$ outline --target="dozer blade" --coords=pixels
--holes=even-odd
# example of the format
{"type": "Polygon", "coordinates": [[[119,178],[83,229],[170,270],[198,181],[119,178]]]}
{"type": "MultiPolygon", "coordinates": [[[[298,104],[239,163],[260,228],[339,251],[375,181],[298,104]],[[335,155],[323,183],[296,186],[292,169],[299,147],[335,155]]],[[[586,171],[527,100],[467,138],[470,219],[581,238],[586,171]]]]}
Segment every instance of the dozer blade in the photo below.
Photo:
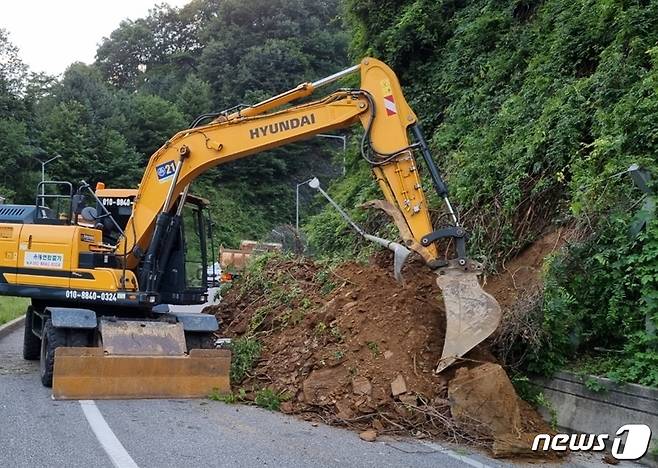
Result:
{"type": "Polygon", "coordinates": [[[222,393],[230,393],[229,375],[231,354],[228,350],[207,350],[193,349],[187,356],[120,356],[104,355],[102,348],[69,348],[65,347],[56,349],[53,385],[53,398],[57,400],[76,399],[90,400],[99,399],[174,398],[199,398],[206,397],[215,391],[222,393]]]}
{"type": "Polygon", "coordinates": [[[482,272],[482,266],[477,262],[469,261],[463,266],[453,259],[448,266],[438,271],[437,283],[442,292],[445,305],[446,319],[446,329],[444,345],[442,356],[436,371],[441,372],[491,335],[497,328],[501,320],[501,308],[497,301],[489,294],[484,291],[480,285],[477,276],[482,272]]]}
{"type": "Polygon", "coordinates": [[[229,376],[231,356],[230,351],[214,349],[210,350],[193,349],[187,354],[184,329],[180,323],[145,321],[111,320],[103,319],[100,324],[103,348],[79,348],[65,347],[56,349],[53,382],[53,398],[58,399],[123,399],[146,398],[192,398],[205,397],[214,392],[226,393],[230,392],[229,376]]]}

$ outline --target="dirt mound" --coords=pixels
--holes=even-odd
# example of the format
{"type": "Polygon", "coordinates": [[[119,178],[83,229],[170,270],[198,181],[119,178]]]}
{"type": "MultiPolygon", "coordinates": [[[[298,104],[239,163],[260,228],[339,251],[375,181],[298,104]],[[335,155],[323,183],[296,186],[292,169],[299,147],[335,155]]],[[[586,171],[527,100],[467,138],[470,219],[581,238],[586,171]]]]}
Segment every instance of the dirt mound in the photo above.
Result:
{"type": "Polygon", "coordinates": [[[543,318],[541,310],[543,292],[542,269],[546,258],[559,250],[566,244],[577,239],[578,233],[576,229],[569,227],[564,227],[546,232],[509,262],[502,265],[500,273],[485,280],[484,289],[496,298],[501,306],[502,316],[501,324],[489,342],[496,355],[511,369],[517,368],[525,358],[525,350],[541,345],[542,323],[543,318]],[[524,343],[522,347],[516,347],[520,343],[524,343]]]}
{"type": "Polygon", "coordinates": [[[541,271],[545,258],[559,250],[575,234],[573,229],[567,228],[562,228],[546,232],[509,262],[503,265],[500,273],[488,279],[484,287],[486,291],[493,295],[504,310],[514,306],[524,295],[530,295],[541,287],[541,271]]]}
{"type": "MultiPolygon", "coordinates": [[[[260,359],[239,387],[247,390],[247,395],[260,388],[269,387],[289,397],[281,407],[283,411],[361,430],[372,429],[379,433],[411,434],[418,436],[441,437],[491,447],[498,440],[519,440],[529,433],[546,429],[538,415],[519,400],[504,371],[497,364],[481,364],[494,358],[481,346],[468,356],[471,360],[440,375],[433,373],[441,355],[445,322],[440,294],[433,274],[420,264],[410,264],[404,271],[406,286],[400,286],[392,277],[388,256],[379,255],[368,265],[348,263],[330,270],[306,260],[279,260],[268,263],[261,273],[249,275],[233,288],[215,312],[223,322],[227,335],[233,337],[253,336],[262,343],[260,359]],[[490,405],[486,415],[467,409],[478,405],[495,394],[496,404],[490,405]],[[485,374],[490,393],[474,390],[482,380],[485,374]],[[502,427],[497,421],[513,417],[513,422],[502,427]]],[[[498,454],[505,455],[514,452],[506,449],[498,454]]]]}

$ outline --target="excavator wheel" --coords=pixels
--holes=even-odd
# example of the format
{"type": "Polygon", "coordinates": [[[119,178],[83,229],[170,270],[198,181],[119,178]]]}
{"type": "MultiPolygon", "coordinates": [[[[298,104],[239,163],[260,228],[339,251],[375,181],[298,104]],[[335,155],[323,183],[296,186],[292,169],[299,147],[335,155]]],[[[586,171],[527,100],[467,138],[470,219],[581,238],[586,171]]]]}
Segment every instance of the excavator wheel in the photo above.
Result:
{"type": "Polygon", "coordinates": [[[24,322],[23,358],[26,360],[39,360],[40,356],[41,341],[38,336],[35,335],[32,330],[33,312],[33,306],[29,306],[28,305],[24,322]]]}
{"type": "Polygon", "coordinates": [[[63,330],[54,327],[50,319],[45,322],[42,334],[41,346],[40,373],[42,384],[47,387],[52,387],[54,365],[55,351],[56,348],[65,346],[65,334],[63,330]]]}
{"type": "Polygon", "coordinates": [[[49,319],[45,322],[42,335],[40,356],[40,373],[42,384],[47,387],[52,387],[55,356],[55,350],[60,347],[84,347],[88,345],[89,339],[88,332],[79,330],[69,329],[57,328],[52,325],[52,321],[49,319]]]}

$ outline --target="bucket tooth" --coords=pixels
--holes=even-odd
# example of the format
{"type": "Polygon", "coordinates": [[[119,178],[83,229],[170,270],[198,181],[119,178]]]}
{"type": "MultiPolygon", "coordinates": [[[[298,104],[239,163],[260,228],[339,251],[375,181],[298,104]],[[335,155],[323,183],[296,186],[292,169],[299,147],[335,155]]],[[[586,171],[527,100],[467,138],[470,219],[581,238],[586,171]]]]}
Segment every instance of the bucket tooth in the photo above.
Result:
{"type": "Polygon", "coordinates": [[[482,265],[473,261],[467,261],[465,265],[459,265],[458,261],[454,260],[446,267],[438,270],[437,283],[442,292],[445,305],[446,319],[446,329],[444,345],[441,359],[436,370],[437,374],[445,369],[491,335],[499,326],[501,319],[501,308],[495,298],[483,290],[478,280],[478,276],[482,271],[482,265]]]}

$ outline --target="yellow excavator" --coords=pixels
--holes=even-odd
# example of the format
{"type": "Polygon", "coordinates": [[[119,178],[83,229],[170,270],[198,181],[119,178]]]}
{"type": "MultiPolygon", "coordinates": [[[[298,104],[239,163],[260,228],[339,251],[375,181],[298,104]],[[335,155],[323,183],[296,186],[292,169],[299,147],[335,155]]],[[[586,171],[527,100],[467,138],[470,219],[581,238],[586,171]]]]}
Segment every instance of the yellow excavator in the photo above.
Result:
{"type": "Polygon", "coordinates": [[[177,133],[151,156],[137,191],[106,188],[101,182],[94,190],[85,182],[76,190],[67,182],[41,182],[35,205],[0,205],[0,294],[31,297],[25,320],[24,358],[40,361],[41,381],[52,388],[55,399],[200,397],[215,391],[229,392],[230,350],[215,349],[214,335],[220,327],[212,315],[170,312],[163,304],[201,304],[207,300],[207,201],[190,194],[190,184],[210,168],[325,132],[361,124],[364,129],[360,153],[369,164],[385,199],[370,204],[390,214],[406,247],[416,252],[435,273],[443,294],[447,323],[444,350],[436,372],[443,370],[495,331],[500,321],[500,306],[477,282],[483,266],[466,257],[466,234],[448,199],[448,191],[432,157],[416,117],[406,101],[396,76],[386,64],[367,57],[360,64],[315,82],[303,84],[257,104],[199,117],[190,128],[177,133]],[[444,202],[452,222],[434,230],[414,153],[421,155],[433,187],[444,202]],[[354,73],[360,73],[360,88],[340,89],[317,100],[298,103],[322,87],[354,73]],[[438,247],[441,240],[453,242],[454,258],[438,247]]]}

